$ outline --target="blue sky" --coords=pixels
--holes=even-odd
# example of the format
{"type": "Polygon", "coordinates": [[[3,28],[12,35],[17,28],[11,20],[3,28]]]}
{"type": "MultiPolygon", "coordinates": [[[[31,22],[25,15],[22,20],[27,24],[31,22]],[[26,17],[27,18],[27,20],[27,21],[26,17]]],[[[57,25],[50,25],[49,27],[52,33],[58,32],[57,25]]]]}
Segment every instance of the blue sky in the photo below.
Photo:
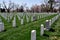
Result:
{"type": "MultiPolygon", "coordinates": [[[[44,3],[44,0],[11,0],[12,1],[13,2],[20,5],[27,3],[27,6],[30,7],[35,4],[41,5],[40,4],[44,3]]],[[[10,0],[4,0],[0,0],[0,4],[1,3],[4,1],[7,3],[10,1],[10,0]]],[[[8,5],[9,4],[7,4],[7,5],[8,5]]]]}

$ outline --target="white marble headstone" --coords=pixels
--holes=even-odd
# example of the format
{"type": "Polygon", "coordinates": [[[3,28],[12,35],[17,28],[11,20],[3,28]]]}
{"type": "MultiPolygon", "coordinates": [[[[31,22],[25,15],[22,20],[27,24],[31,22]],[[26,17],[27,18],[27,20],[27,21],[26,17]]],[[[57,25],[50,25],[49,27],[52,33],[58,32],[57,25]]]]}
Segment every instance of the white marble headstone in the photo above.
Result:
{"type": "Polygon", "coordinates": [[[33,15],[31,18],[31,21],[33,21],[33,15]]]}
{"type": "Polygon", "coordinates": [[[39,15],[38,18],[39,20],[39,15]]]}
{"type": "Polygon", "coordinates": [[[13,27],[16,27],[16,18],[14,17],[13,23],[13,27]]]}
{"type": "Polygon", "coordinates": [[[0,32],[4,31],[4,23],[0,22],[0,32]]]}
{"type": "Polygon", "coordinates": [[[32,30],[31,33],[31,40],[36,40],[36,30],[32,30]]]}
{"type": "Polygon", "coordinates": [[[23,24],[23,19],[21,19],[21,24],[23,24]]]}
{"type": "Polygon", "coordinates": [[[41,29],[40,34],[42,37],[44,33],[44,26],[45,25],[41,24],[41,28],[40,31],[41,29]]]}
{"type": "Polygon", "coordinates": [[[50,18],[49,23],[50,27],[52,24],[52,20],[50,18]]]}
{"type": "Polygon", "coordinates": [[[50,29],[49,23],[49,20],[46,20],[46,26],[45,24],[46,30],[48,30],[50,29]]]}
{"type": "Polygon", "coordinates": [[[10,20],[10,17],[8,15],[7,19],[9,23],[10,20]]]}
{"type": "Polygon", "coordinates": [[[29,22],[29,20],[28,16],[26,16],[27,22],[29,22]]]}

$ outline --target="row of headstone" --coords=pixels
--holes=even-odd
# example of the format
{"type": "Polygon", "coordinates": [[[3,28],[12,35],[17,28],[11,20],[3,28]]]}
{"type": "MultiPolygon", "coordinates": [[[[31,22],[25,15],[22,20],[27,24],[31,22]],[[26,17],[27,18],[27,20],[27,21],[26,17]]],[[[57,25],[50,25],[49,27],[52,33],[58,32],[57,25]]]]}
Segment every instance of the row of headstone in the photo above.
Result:
{"type": "Polygon", "coordinates": [[[59,15],[56,16],[51,19],[52,23],[50,24],[53,24],[59,17],[59,15]]]}
{"type": "Polygon", "coordinates": [[[59,15],[56,16],[49,20],[46,20],[45,26],[46,24],[45,28],[46,26],[46,30],[49,30],[50,29],[52,24],[59,18],[59,15]]]}
{"type": "MultiPolygon", "coordinates": [[[[38,14],[31,14],[30,17],[31,17],[31,21],[34,21],[39,19],[42,18],[52,15],[53,14],[40,14],[42,15],[38,14]]],[[[29,14],[21,14],[23,15],[17,14],[18,19],[21,21],[21,24],[24,24],[24,19],[25,15],[26,17],[27,24],[30,20],[29,19],[29,14]],[[22,17],[22,18],[21,19],[21,17],[22,17]]]]}
{"type": "MultiPolygon", "coordinates": [[[[45,14],[41,15],[38,15],[38,19],[39,19],[52,15],[50,14],[43,15],[45,14]],[[41,18],[39,18],[39,17],[40,17],[41,18]]],[[[36,16],[32,16],[31,19],[31,21],[37,20],[37,17],[36,16]]]]}
{"type": "MultiPolygon", "coordinates": [[[[23,15],[31,15],[29,16],[34,15],[39,15],[43,17],[43,15],[45,16],[50,15],[52,14],[42,14],[37,13],[31,14],[32,13],[28,14],[27,13],[23,15]]],[[[17,15],[21,15],[20,16],[24,14],[19,14],[21,13],[17,14],[17,15]]]]}
{"type": "MultiPolygon", "coordinates": [[[[18,21],[22,21],[20,22],[22,26],[23,23],[24,25],[24,20],[22,16],[22,18],[18,17],[21,19],[18,21]]],[[[16,17],[14,17],[13,22],[13,26],[16,26],[16,17]]]]}
{"type": "MultiPolygon", "coordinates": [[[[51,20],[46,20],[45,25],[45,29],[43,24],[41,24],[40,32],[40,35],[43,36],[44,32],[44,30],[49,30],[51,28],[52,20],[50,19],[51,20]]],[[[32,30],[31,33],[31,40],[36,40],[36,30],[32,30]]],[[[53,20],[56,21],[58,19],[59,15],[55,16],[53,20]]]]}
{"type": "Polygon", "coordinates": [[[7,20],[8,23],[12,18],[14,14],[12,13],[0,13],[1,16],[6,20],[7,20]]]}
{"type": "MultiPolygon", "coordinates": [[[[0,32],[4,31],[4,22],[3,24],[2,19],[0,19],[0,32]]],[[[12,22],[12,26],[15,27],[16,27],[16,16],[14,16],[14,18],[12,22]]]]}
{"type": "Polygon", "coordinates": [[[5,18],[6,21],[7,19],[7,13],[0,13],[0,15],[4,18],[5,18]]]}
{"type": "Polygon", "coordinates": [[[59,17],[59,15],[56,15],[56,16],[49,20],[46,20],[45,26],[46,30],[50,30],[51,26],[59,17]]]}
{"type": "Polygon", "coordinates": [[[44,33],[44,30],[50,30],[52,23],[53,20],[54,22],[59,18],[59,15],[56,16],[52,18],[55,18],[52,20],[50,19],[51,20],[46,20],[45,24],[45,29],[43,24],[41,24],[41,28],[40,31],[41,29],[40,34],[42,37],[44,33]]]}
{"type": "MultiPolygon", "coordinates": [[[[10,16],[10,19],[13,17],[14,13],[0,13],[0,15],[6,19],[7,19],[7,16],[10,16]]],[[[44,14],[48,15],[52,15],[53,14],[42,13],[43,14],[38,13],[34,13],[34,15],[41,15],[41,17],[42,19],[44,14]]],[[[15,14],[22,16],[20,15],[24,15],[22,14],[26,15],[28,14],[26,13],[17,13],[15,14]]],[[[31,14],[32,13],[28,13],[30,16],[31,14]]]]}
{"type": "MultiPolygon", "coordinates": [[[[13,24],[13,27],[16,27],[16,19],[15,16],[12,24],[13,24]]],[[[33,16],[31,20],[33,21],[37,19],[36,18],[35,16],[33,20],[33,16]]],[[[21,24],[25,23],[24,22],[23,18],[22,20],[21,18],[21,24]]],[[[29,19],[26,15],[27,21],[28,23],[29,21],[29,19]]],[[[8,23],[10,19],[9,18],[9,14],[8,17],[8,23]]],[[[41,18],[45,16],[43,14],[43,16],[41,18]]],[[[39,20],[39,15],[38,18],[39,20]]],[[[12,18],[11,16],[10,18],[12,18]]]]}

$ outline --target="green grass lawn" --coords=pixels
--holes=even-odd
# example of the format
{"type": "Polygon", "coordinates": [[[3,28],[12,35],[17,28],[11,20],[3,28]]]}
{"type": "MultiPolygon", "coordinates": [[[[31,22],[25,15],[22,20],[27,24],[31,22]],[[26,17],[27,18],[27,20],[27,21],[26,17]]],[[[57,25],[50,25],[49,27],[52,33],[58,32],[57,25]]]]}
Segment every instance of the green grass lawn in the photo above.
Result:
{"type": "MultiPolygon", "coordinates": [[[[17,25],[17,27],[15,28],[12,27],[12,22],[8,23],[7,20],[3,20],[5,19],[1,17],[3,22],[5,23],[5,27],[6,31],[5,32],[1,32],[0,35],[0,40],[31,40],[31,30],[36,30],[37,32],[37,40],[46,40],[50,39],[50,38],[53,34],[53,32],[44,32],[50,36],[48,37],[44,36],[40,36],[40,25],[45,23],[45,20],[53,18],[53,17],[57,15],[52,15],[45,18],[42,18],[36,21],[32,22],[26,23],[23,25],[20,24],[20,19],[19,21],[17,17],[16,16],[17,21],[16,19],[17,23],[16,21],[17,25]]],[[[12,17],[11,22],[13,19],[12,17]]],[[[54,23],[53,25],[55,26],[54,23]]],[[[57,25],[57,24],[56,23],[56,25],[57,25]]],[[[58,25],[58,27],[59,27],[59,26],[58,25]]],[[[52,28],[53,28],[53,27],[52,26],[52,28]]],[[[54,28],[55,28],[55,27],[54,26],[54,28]]],[[[55,33],[55,32],[54,31],[54,33],[55,33]]]]}
{"type": "Polygon", "coordinates": [[[60,40],[60,17],[52,26],[53,29],[55,29],[55,32],[50,32],[50,36],[49,39],[52,40],[60,40]]]}

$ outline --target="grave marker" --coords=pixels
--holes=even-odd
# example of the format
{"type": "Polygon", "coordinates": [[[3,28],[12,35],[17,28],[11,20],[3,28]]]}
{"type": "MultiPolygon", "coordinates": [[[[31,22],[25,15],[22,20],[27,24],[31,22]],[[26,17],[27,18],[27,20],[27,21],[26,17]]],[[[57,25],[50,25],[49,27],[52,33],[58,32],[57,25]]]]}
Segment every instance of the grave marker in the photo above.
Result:
{"type": "Polygon", "coordinates": [[[50,28],[51,28],[52,20],[50,18],[49,23],[50,28]]]}
{"type": "Polygon", "coordinates": [[[21,24],[23,24],[23,19],[21,19],[21,24]]]}
{"type": "Polygon", "coordinates": [[[0,22],[0,32],[4,31],[4,23],[0,22]]]}
{"type": "Polygon", "coordinates": [[[31,33],[31,40],[36,40],[36,30],[32,30],[31,33]]]}
{"type": "Polygon", "coordinates": [[[46,20],[46,26],[45,24],[46,30],[48,30],[50,29],[49,23],[49,20],[46,20]]]}
{"type": "Polygon", "coordinates": [[[13,23],[13,27],[16,27],[16,18],[14,17],[13,23]]]}
{"type": "Polygon", "coordinates": [[[44,33],[44,26],[45,25],[41,24],[41,28],[40,31],[41,29],[40,34],[42,37],[44,33]]]}
{"type": "Polygon", "coordinates": [[[28,16],[26,16],[27,22],[29,22],[29,20],[28,16]]]}

